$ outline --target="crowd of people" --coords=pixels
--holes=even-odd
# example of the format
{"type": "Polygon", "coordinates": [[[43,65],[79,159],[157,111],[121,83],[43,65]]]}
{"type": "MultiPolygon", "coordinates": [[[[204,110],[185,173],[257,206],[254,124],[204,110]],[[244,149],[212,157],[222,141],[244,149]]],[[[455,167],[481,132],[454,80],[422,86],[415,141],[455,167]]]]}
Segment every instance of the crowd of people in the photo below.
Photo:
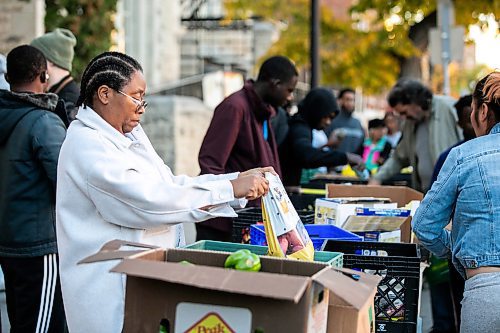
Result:
{"type": "Polygon", "coordinates": [[[334,172],[335,168],[347,165],[358,171],[369,170],[371,185],[382,184],[406,167],[413,167],[411,186],[427,194],[413,220],[413,228],[420,242],[437,256],[449,260],[453,301],[452,316],[439,319],[438,312],[443,306],[436,291],[434,332],[455,332],[461,322],[461,332],[499,332],[500,251],[497,198],[500,173],[494,166],[500,162],[500,73],[492,72],[478,82],[472,95],[463,97],[457,102],[450,97],[435,94],[418,80],[401,79],[390,91],[387,98],[389,109],[383,118],[370,120],[366,129],[354,115],[356,92],[350,88],[341,89],[336,96],[331,88],[324,87],[312,88],[298,104],[296,114],[289,113],[299,73],[291,60],[277,55],[264,61],[255,80],[247,80],[242,89],[224,99],[216,109],[199,151],[200,177],[175,176],[156,153],[139,122],[148,105],[145,99],[147,86],[141,65],[130,56],[117,52],[105,52],[92,59],[85,69],[79,87],[71,75],[76,38],[68,29],[57,29],[31,41],[31,45],[19,45],[0,61],[0,101],[0,265],[4,273],[7,307],[12,332],[122,332],[125,296],[123,275],[108,273],[114,262],[77,265],[78,261],[98,251],[107,240],[120,239],[165,247],[177,247],[185,244],[182,222],[196,222],[197,239],[230,241],[235,208],[260,205],[260,198],[270,190],[264,172],[278,174],[286,186],[300,185],[306,171],[334,172]]]}

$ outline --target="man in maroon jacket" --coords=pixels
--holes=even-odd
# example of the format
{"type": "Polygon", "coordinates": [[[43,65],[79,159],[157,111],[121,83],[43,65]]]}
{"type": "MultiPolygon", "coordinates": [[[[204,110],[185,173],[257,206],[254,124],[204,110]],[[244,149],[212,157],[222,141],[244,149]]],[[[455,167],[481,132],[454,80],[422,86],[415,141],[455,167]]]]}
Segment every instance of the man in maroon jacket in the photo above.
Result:
{"type": "MultiPolygon", "coordinates": [[[[266,60],[261,66],[257,81],[250,80],[246,82],[243,88],[225,99],[216,108],[211,122],[199,152],[199,162],[202,174],[220,174],[234,172],[240,172],[257,167],[272,166],[281,175],[278,152],[274,134],[269,122],[270,118],[275,115],[275,108],[282,106],[293,99],[293,94],[298,78],[298,73],[294,65],[287,57],[275,56],[266,60]]],[[[207,239],[211,240],[230,241],[232,230],[232,219],[226,218],[218,218],[196,224],[197,240],[207,239]]],[[[261,201],[248,203],[250,205],[259,206],[261,201]]]]}

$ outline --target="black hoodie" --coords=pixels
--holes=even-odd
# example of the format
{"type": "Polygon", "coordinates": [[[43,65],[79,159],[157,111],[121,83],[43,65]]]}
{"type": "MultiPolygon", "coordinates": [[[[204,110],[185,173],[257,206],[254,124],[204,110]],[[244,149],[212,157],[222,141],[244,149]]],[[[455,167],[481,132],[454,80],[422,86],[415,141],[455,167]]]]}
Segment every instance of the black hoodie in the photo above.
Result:
{"type": "Polygon", "coordinates": [[[0,90],[0,249],[0,256],[17,257],[34,257],[57,252],[55,233],[55,191],[57,164],[60,148],[65,137],[66,129],[61,119],[54,113],[57,102],[57,95],[50,94],[16,93],[5,90],[0,90]]]}
{"type": "Polygon", "coordinates": [[[331,150],[327,151],[312,147],[312,129],[320,129],[319,125],[322,118],[338,114],[339,109],[335,97],[331,91],[323,88],[313,88],[299,104],[299,111],[290,119],[288,135],[286,140],[280,147],[280,159],[283,177],[283,182],[285,186],[296,186],[300,185],[301,172],[303,168],[316,168],[324,166],[330,167],[347,164],[347,154],[331,150]]]}

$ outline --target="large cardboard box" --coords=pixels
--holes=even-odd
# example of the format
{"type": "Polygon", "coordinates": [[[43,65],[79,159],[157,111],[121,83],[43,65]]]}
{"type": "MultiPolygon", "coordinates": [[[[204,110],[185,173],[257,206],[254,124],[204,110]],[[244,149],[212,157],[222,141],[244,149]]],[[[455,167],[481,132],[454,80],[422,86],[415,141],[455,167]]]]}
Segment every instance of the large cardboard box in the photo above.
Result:
{"type": "Polygon", "coordinates": [[[353,215],[348,217],[342,228],[364,237],[364,241],[389,242],[399,242],[410,243],[412,240],[411,225],[411,217],[383,216],[359,216],[353,215]]]}
{"type": "Polygon", "coordinates": [[[328,318],[328,333],[375,333],[375,322],[374,299],[381,277],[376,275],[370,275],[362,273],[358,271],[347,269],[341,269],[339,271],[335,286],[330,291],[328,318]]]}
{"type": "Polygon", "coordinates": [[[378,197],[389,198],[393,202],[398,203],[398,207],[402,207],[413,201],[421,201],[423,197],[422,193],[408,187],[402,186],[386,186],[364,185],[350,185],[328,184],[326,186],[328,198],[351,197],[378,197]]]}
{"type": "MultiPolygon", "coordinates": [[[[408,187],[400,186],[349,185],[348,185],[327,184],[327,198],[337,198],[349,196],[354,197],[366,197],[368,196],[390,198],[391,202],[397,203],[398,207],[403,207],[411,203],[411,216],[413,216],[418,205],[423,197],[422,193],[408,187]]],[[[368,233],[367,236],[382,237],[385,242],[391,238],[395,241],[399,233],[401,241],[409,243],[413,241],[411,229],[411,219],[395,218],[365,219],[358,217],[351,220],[349,224],[345,223],[342,227],[354,232],[354,229],[358,229],[358,232],[375,231],[385,231],[385,235],[374,233],[368,233]],[[365,227],[362,226],[363,221],[370,224],[365,227]],[[392,222],[393,226],[389,226],[392,222]]]]}
{"type": "Polygon", "coordinates": [[[368,314],[364,298],[373,300],[373,295],[380,278],[355,271],[333,268],[322,263],[301,261],[261,256],[262,272],[243,272],[222,268],[229,253],[184,249],[159,249],[123,251],[118,248],[122,245],[140,245],[121,241],[113,241],[104,246],[100,252],[83,260],[87,264],[104,260],[123,259],[111,272],[127,274],[124,332],[158,332],[160,321],[168,326],[168,332],[236,332],[240,333],[275,332],[373,332],[358,330],[357,324],[343,322],[343,317],[337,317],[337,311],[345,313],[367,327],[366,318],[373,319],[368,314]],[[336,327],[348,328],[353,330],[337,331],[336,327]],[[179,263],[187,260],[194,265],[179,263]]]}
{"type": "Polygon", "coordinates": [[[384,207],[389,208],[394,208],[395,204],[390,204],[390,199],[386,198],[362,197],[341,197],[337,198],[318,198],[315,202],[315,224],[331,224],[340,227],[350,215],[355,215],[356,208],[371,207],[375,207],[380,208],[384,207]]]}

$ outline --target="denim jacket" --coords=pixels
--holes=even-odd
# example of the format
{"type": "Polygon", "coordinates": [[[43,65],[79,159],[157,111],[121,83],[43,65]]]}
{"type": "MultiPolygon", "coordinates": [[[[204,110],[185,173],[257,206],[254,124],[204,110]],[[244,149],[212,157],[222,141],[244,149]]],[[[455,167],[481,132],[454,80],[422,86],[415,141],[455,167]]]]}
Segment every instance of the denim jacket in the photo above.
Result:
{"type": "Polygon", "coordinates": [[[483,266],[500,266],[500,123],[494,126],[489,134],[469,141],[451,150],[436,181],[423,200],[413,219],[413,229],[418,238],[423,245],[438,256],[445,257],[451,254],[454,265],[464,277],[466,268],[477,268],[483,266]],[[452,232],[444,229],[452,217],[452,232]]]}

